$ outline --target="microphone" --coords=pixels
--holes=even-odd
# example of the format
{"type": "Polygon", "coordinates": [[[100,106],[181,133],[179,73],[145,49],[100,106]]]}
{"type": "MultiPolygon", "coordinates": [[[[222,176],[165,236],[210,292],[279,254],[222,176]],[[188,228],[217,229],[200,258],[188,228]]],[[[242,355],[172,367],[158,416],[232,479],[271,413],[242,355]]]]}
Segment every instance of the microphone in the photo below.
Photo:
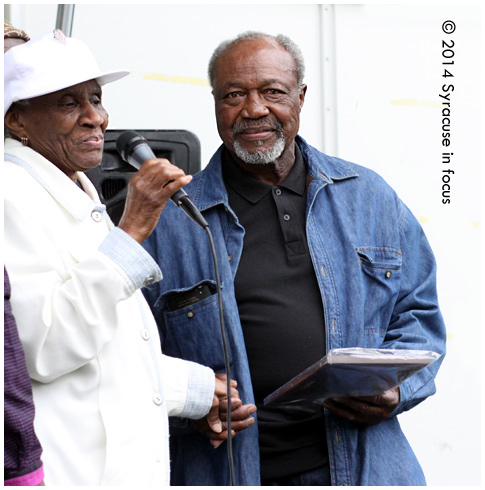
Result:
{"type": "MultiPolygon", "coordinates": [[[[152,158],[156,158],[146,139],[134,131],[125,131],[117,138],[116,147],[122,158],[136,169],[140,169],[141,165],[148,159],[152,158]]],[[[171,200],[187,214],[195,223],[204,228],[209,226],[207,222],[195,205],[191,201],[186,193],[183,189],[180,189],[171,196],[171,200]]]]}

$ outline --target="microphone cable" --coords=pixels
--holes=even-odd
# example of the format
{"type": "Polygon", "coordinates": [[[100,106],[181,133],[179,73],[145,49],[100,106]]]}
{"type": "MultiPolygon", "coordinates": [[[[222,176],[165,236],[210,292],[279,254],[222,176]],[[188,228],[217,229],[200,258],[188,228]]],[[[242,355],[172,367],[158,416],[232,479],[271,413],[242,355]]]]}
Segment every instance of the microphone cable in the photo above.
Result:
{"type": "MultiPolygon", "coordinates": [[[[228,432],[227,447],[229,469],[231,485],[235,487],[234,464],[232,446],[232,433],[231,424],[232,420],[231,387],[231,377],[226,335],[224,325],[222,292],[216,251],[211,231],[207,222],[199,211],[193,204],[183,189],[179,189],[170,199],[187,214],[195,223],[206,231],[209,241],[214,265],[216,282],[216,289],[218,296],[220,328],[221,332],[225,367],[227,379],[228,410],[227,415],[227,428],[228,432]]],[[[118,138],[116,143],[116,147],[122,158],[124,160],[136,169],[140,169],[141,165],[148,159],[156,157],[145,138],[134,131],[129,130],[122,133],[118,138]]]]}
{"type": "Polygon", "coordinates": [[[218,264],[216,250],[211,232],[208,224],[204,228],[207,234],[209,241],[214,265],[216,282],[216,290],[218,295],[219,315],[220,327],[223,347],[224,361],[227,379],[228,406],[227,417],[227,428],[228,432],[227,447],[227,451],[228,463],[231,483],[232,487],[236,485],[235,480],[234,462],[233,455],[231,426],[232,418],[231,412],[232,408],[231,401],[231,377],[226,335],[224,325],[222,291],[218,264]]]}

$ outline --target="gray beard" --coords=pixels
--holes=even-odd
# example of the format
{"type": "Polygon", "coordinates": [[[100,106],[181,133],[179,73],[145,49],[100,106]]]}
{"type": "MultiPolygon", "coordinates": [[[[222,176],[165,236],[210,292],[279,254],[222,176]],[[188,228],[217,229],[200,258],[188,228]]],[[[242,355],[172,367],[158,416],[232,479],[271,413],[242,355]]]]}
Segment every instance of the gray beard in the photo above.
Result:
{"type": "MultiPolygon", "coordinates": [[[[268,164],[273,162],[280,157],[284,150],[285,144],[284,136],[280,133],[278,133],[278,139],[272,147],[266,150],[260,150],[256,149],[254,152],[250,152],[241,146],[241,145],[236,139],[234,142],[234,149],[237,156],[246,164],[268,164]]],[[[256,141],[254,146],[260,146],[265,143],[262,141],[256,141]]]]}

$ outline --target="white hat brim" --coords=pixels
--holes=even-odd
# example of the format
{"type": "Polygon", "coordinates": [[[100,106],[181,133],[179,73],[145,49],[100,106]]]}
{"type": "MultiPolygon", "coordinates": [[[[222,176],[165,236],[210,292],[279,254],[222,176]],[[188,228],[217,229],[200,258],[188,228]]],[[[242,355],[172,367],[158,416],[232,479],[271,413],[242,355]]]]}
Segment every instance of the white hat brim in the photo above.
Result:
{"type": "Polygon", "coordinates": [[[60,90],[86,82],[90,80],[95,80],[102,86],[120,79],[130,74],[130,70],[122,70],[120,71],[107,72],[99,74],[94,74],[91,76],[74,78],[68,81],[64,80],[64,83],[58,83],[57,81],[53,83],[38,89],[32,92],[21,94],[17,99],[12,101],[12,103],[21,100],[29,99],[56,92],[60,90]]]}

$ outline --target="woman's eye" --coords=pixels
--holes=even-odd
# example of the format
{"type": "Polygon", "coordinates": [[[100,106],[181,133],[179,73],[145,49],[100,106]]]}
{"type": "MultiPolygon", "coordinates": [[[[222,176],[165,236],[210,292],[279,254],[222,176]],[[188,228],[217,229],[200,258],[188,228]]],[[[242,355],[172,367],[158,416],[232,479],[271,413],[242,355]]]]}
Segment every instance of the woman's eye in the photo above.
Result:
{"type": "Polygon", "coordinates": [[[76,103],[76,101],[74,99],[66,97],[67,98],[63,98],[59,103],[61,106],[68,107],[73,107],[76,103]]]}

